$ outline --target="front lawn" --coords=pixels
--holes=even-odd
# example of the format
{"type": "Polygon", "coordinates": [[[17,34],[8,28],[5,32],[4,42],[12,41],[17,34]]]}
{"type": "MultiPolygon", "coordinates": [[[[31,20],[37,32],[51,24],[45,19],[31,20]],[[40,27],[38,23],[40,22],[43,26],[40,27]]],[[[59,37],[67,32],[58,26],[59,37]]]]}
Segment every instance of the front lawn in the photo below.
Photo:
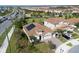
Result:
{"type": "Polygon", "coordinates": [[[72,47],[72,44],[71,43],[67,43],[67,47],[68,46],[72,47]]]}
{"type": "Polygon", "coordinates": [[[44,43],[40,43],[34,46],[40,51],[38,52],[46,53],[50,51],[49,44],[44,43]]]}
{"type": "Polygon", "coordinates": [[[76,33],[72,33],[72,37],[75,39],[79,38],[79,35],[76,33]]]}
{"type": "Polygon", "coordinates": [[[62,36],[61,35],[58,39],[63,43],[67,42],[67,39],[66,39],[62,36]]]}

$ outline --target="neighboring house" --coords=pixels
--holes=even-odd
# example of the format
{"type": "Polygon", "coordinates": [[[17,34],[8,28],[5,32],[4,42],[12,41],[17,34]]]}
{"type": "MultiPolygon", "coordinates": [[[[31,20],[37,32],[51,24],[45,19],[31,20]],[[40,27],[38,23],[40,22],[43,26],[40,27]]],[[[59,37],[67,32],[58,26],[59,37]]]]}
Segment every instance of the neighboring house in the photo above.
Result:
{"type": "Polygon", "coordinates": [[[79,18],[70,18],[72,19],[68,19],[65,21],[70,23],[68,24],[72,24],[79,23],[79,18]]]}
{"type": "Polygon", "coordinates": [[[72,31],[77,27],[73,25],[78,22],[79,22],[79,19],[74,19],[76,20],[72,19],[68,19],[66,20],[62,18],[51,18],[47,19],[45,22],[44,20],[44,25],[49,28],[53,30],[54,29],[59,29],[72,31]]]}
{"type": "Polygon", "coordinates": [[[60,27],[63,27],[69,24],[66,22],[65,21],[63,18],[51,18],[47,19],[45,22],[44,20],[44,25],[49,28],[52,29],[56,29],[60,27]]]}
{"type": "Polygon", "coordinates": [[[30,42],[31,42],[36,39],[36,40],[45,41],[47,39],[53,38],[52,37],[52,30],[38,23],[34,23],[30,24],[23,26],[23,29],[25,33],[28,37],[30,42]],[[34,39],[32,38],[35,37],[34,39]]]}
{"type": "MultiPolygon", "coordinates": [[[[28,37],[30,42],[37,41],[44,41],[48,39],[51,39],[54,34],[52,33],[55,31],[59,29],[64,30],[72,31],[77,27],[73,25],[78,22],[79,22],[79,19],[77,19],[73,20],[75,19],[67,20],[60,18],[50,18],[48,19],[45,21],[44,20],[44,25],[38,24],[40,23],[36,23],[28,24],[23,26],[23,29],[25,33],[28,37]]],[[[71,34],[69,33],[65,33],[63,36],[67,38],[67,36],[69,40],[71,38],[71,34]]],[[[58,33],[58,35],[59,35],[59,34],[58,33]]]]}

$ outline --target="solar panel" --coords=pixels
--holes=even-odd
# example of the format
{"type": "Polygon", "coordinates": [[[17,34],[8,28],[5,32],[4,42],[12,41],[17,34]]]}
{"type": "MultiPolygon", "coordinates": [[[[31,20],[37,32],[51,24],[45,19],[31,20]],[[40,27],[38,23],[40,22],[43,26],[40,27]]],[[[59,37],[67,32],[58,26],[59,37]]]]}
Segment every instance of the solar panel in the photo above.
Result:
{"type": "Polygon", "coordinates": [[[28,31],[32,30],[35,26],[34,24],[30,24],[30,25],[26,27],[28,31]]]}

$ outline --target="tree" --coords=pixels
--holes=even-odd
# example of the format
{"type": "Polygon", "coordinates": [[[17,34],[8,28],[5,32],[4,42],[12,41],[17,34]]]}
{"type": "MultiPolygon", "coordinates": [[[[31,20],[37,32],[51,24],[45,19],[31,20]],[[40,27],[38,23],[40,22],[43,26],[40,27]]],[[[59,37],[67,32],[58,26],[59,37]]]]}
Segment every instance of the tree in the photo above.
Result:
{"type": "Polygon", "coordinates": [[[75,26],[77,26],[79,29],[79,23],[76,23],[75,26]]]}
{"type": "Polygon", "coordinates": [[[22,22],[20,21],[15,21],[14,25],[15,25],[16,28],[21,29],[22,29],[22,22]]]}
{"type": "Polygon", "coordinates": [[[62,13],[59,13],[59,17],[62,17],[63,16],[62,13]]]}
{"type": "Polygon", "coordinates": [[[33,22],[35,22],[34,18],[32,21],[33,22]]]}

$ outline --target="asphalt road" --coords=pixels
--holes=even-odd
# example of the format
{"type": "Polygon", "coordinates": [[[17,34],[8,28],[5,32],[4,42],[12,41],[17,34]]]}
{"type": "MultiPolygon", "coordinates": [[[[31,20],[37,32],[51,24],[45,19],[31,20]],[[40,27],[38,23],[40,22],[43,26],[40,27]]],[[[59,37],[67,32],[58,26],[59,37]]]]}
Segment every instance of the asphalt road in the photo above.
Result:
{"type": "MultiPolygon", "coordinates": [[[[0,35],[7,29],[5,28],[9,28],[10,27],[12,23],[10,19],[9,21],[7,18],[7,20],[0,24],[0,35]]],[[[5,16],[8,18],[12,19],[12,21],[15,17],[16,19],[16,16],[20,17],[22,16],[21,13],[17,15],[16,15],[17,11],[16,13],[17,10],[14,11],[10,14],[5,16]]]]}
{"type": "Polygon", "coordinates": [[[7,36],[6,36],[2,45],[0,48],[0,53],[5,53],[9,44],[10,39],[14,31],[15,27],[13,26],[8,34],[8,39],[7,37],[7,36]],[[9,42],[8,40],[9,37],[9,42]]]}
{"type": "Polygon", "coordinates": [[[12,22],[9,20],[8,20],[4,21],[4,22],[0,24],[0,35],[7,29],[5,28],[9,28],[11,26],[12,22]]]}

